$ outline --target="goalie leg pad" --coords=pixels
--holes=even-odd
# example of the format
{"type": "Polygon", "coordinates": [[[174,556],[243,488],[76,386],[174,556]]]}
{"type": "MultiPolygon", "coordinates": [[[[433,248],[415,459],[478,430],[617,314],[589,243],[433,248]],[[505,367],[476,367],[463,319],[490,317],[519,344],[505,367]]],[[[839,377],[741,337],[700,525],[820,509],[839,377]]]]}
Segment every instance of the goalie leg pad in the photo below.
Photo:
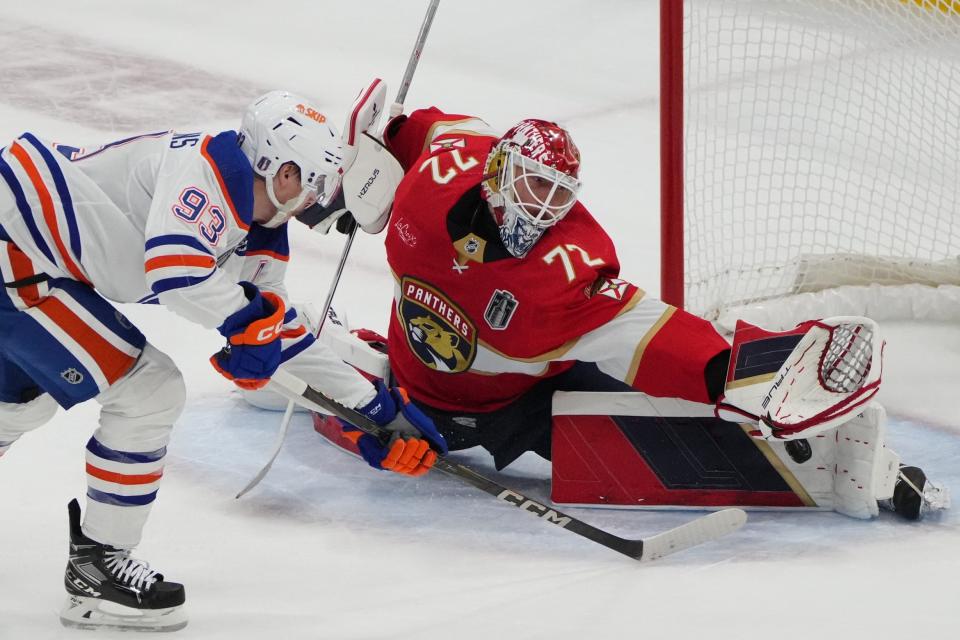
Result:
{"type": "MultiPolygon", "coordinates": [[[[552,501],[566,504],[671,508],[738,506],[784,509],[822,508],[783,465],[767,443],[750,438],[741,426],[714,418],[711,405],[652,397],[633,392],[611,393],[563,392],[554,394],[552,451],[553,471],[552,501]]],[[[829,493],[830,473],[821,471],[822,493],[829,493]]]]}
{"type": "Polygon", "coordinates": [[[746,427],[713,418],[708,405],[650,397],[637,393],[555,393],[553,408],[553,501],[559,503],[668,508],[733,506],[782,509],[811,508],[833,510],[855,518],[870,518],[878,515],[877,501],[892,497],[899,464],[899,456],[885,447],[885,411],[875,404],[835,431],[815,435],[808,440],[766,441],[748,437],[746,427]]]}
{"type": "Polygon", "coordinates": [[[885,446],[886,414],[882,406],[874,403],[852,419],[842,425],[832,433],[836,442],[836,457],[834,479],[835,510],[847,516],[863,519],[878,516],[878,501],[892,497],[899,467],[899,456],[885,446]]]}

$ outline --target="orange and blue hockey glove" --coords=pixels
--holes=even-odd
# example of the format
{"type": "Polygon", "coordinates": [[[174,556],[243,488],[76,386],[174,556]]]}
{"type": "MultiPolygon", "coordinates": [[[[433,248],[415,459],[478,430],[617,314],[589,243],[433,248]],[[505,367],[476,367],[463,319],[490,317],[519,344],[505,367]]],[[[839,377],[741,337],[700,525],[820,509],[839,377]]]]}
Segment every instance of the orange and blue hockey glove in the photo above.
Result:
{"type": "Polygon", "coordinates": [[[281,298],[275,294],[267,292],[261,293],[256,286],[248,282],[240,282],[249,301],[247,305],[226,318],[218,330],[227,340],[227,345],[209,359],[218,372],[241,388],[252,390],[264,387],[281,362],[281,343],[279,339],[284,321],[285,306],[281,298]]]}
{"type": "Polygon", "coordinates": [[[374,436],[364,433],[346,422],[343,427],[343,434],[356,443],[362,456],[372,467],[412,476],[421,476],[427,473],[436,461],[437,454],[446,454],[448,450],[445,440],[437,430],[431,419],[410,401],[404,389],[397,387],[389,389],[379,380],[375,382],[378,395],[367,404],[356,409],[392,434],[389,441],[384,444],[374,436]]]}

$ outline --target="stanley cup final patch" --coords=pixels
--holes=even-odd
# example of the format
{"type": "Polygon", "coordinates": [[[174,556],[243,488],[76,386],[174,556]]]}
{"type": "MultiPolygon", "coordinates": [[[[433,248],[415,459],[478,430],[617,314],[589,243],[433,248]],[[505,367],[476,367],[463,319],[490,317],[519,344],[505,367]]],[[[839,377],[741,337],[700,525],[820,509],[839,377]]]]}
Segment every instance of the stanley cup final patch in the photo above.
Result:
{"type": "Polygon", "coordinates": [[[488,304],[484,313],[484,318],[489,326],[495,330],[502,330],[506,328],[514,314],[518,306],[518,302],[515,296],[509,291],[496,289],[494,292],[488,304]]]}
{"type": "Polygon", "coordinates": [[[455,304],[443,293],[428,283],[405,276],[401,282],[401,295],[398,308],[400,318],[410,350],[427,366],[437,371],[449,373],[459,373],[468,370],[475,357],[477,341],[476,327],[459,306],[455,304]]]}

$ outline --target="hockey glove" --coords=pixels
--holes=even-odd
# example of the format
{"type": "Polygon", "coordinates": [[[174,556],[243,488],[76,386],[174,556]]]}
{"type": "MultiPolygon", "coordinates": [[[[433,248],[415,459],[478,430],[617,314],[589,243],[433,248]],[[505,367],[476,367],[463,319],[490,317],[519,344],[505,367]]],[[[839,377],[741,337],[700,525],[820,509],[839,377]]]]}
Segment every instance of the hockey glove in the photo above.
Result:
{"type": "Polygon", "coordinates": [[[226,318],[218,330],[228,341],[226,346],[210,358],[211,363],[217,371],[243,389],[254,390],[264,387],[279,365],[281,356],[281,344],[279,339],[284,320],[285,306],[281,298],[275,294],[267,292],[261,293],[252,283],[240,282],[249,301],[247,305],[226,318]]]}
{"type": "Polygon", "coordinates": [[[389,389],[380,381],[376,381],[377,396],[369,403],[357,410],[391,433],[391,439],[385,444],[374,436],[363,432],[351,425],[344,424],[343,431],[345,436],[356,443],[363,458],[374,468],[388,470],[407,475],[418,476],[426,474],[436,461],[437,453],[446,454],[448,450],[446,443],[429,417],[409,401],[405,390],[398,387],[389,389]]]}
{"type": "Polygon", "coordinates": [[[744,418],[759,422],[753,437],[786,440],[811,437],[845,423],[859,413],[873,398],[881,385],[883,342],[876,322],[864,317],[840,316],[802,323],[792,330],[778,333],[769,332],[742,321],[738,322],[733,342],[725,393],[717,402],[717,417],[740,423],[744,418]]]}

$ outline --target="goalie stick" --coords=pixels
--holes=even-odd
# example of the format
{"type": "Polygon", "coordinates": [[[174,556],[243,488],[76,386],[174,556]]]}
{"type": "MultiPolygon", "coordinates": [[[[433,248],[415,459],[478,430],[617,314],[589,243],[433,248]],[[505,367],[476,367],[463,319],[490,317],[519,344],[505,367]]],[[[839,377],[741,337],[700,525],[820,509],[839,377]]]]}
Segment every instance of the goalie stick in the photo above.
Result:
{"type": "MultiPolygon", "coordinates": [[[[433,468],[469,484],[508,504],[530,513],[544,521],[572,532],[641,562],[651,561],[721,537],[739,529],[747,521],[747,514],[742,510],[734,508],[722,509],[647,538],[637,539],[623,538],[597,528],[574,517],[541,504],[516,491],[509,489],[461,464],[438,456],[433,468]]],[[[330,413],[385,442],[391,434],[361,413],[340,404],[313,388],[292,374],[278,370],[271,379],[270,386],[289,399],[309,409],[324,413],[330,413]]]]}

